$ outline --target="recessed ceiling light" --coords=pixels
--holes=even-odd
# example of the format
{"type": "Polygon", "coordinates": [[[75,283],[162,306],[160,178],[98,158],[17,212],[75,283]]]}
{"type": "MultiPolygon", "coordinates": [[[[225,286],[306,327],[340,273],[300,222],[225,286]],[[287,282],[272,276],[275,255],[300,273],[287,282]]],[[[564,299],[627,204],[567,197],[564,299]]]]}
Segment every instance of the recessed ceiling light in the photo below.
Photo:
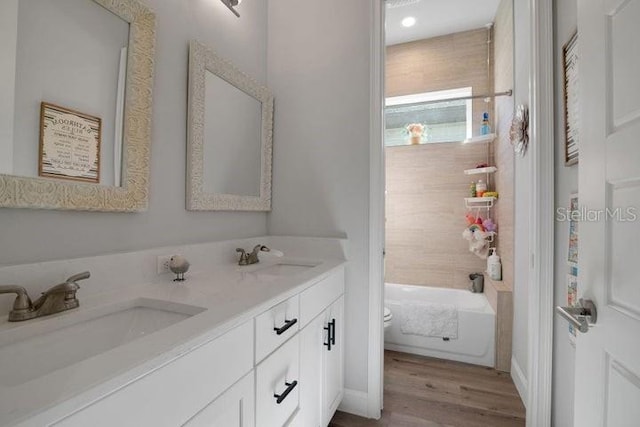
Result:
{"type": "Polygon", "coordinates": [[[410,27],[414,26],[416,22],[416,18],[415,18],[411,16],[404,18],[402,21],[402,25],[407,28],[410,27]]]}

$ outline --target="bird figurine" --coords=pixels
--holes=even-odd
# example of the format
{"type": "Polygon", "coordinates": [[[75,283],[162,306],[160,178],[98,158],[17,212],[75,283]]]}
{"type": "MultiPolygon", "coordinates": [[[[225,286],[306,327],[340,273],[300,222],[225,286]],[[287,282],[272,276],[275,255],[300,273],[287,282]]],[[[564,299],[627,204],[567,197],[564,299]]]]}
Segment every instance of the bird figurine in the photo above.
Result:
{"type": "Polygon", "coordinates": [[[181,282],[185,280],[184,275],[188,270],[190,266],[189,262],[181,255],[175,255],[170,258],[169,267],[172,272],[176,274],[174,281],[181,282]]]}

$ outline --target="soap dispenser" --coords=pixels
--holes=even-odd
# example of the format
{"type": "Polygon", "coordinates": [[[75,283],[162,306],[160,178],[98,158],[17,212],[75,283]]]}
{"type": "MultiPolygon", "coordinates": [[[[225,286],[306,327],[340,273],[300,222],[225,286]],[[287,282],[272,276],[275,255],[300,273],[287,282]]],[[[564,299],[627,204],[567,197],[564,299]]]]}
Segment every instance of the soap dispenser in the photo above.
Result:
{"type": "Polygon", "coordinates": [[[490,248],[490,255],[487,259],[487,272],[489,276],[493,280],[498,281],[502,281],[501,261],[499,257],[496,252],[496,248],[490,248]]]}

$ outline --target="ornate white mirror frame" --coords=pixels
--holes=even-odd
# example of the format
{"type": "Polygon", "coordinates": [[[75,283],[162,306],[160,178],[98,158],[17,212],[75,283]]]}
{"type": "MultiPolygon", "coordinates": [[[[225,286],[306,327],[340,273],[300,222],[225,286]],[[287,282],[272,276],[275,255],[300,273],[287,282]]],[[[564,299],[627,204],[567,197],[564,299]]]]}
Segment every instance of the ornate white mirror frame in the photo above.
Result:
{"type": "Polygon", "coordinates": [[[155,42],[155,15],[147,6],[136,0],[93,0],[130,24],[123,138],[124,143],[123,152],[122,187],[105,186],[92,184],[67,182],[52,179],[20,177],[0,174],[0,207],[75,210],[123,212],[145,211],[148,205],[150,152],[155,42]]]}
{"type": "Polygon", "coordinates": [[[264,87],[230,63],[217,55],[204,45],[196,41],[190,41],[189,74],[188,148],[187,159],[187,195],[186,206],[188,210],[197,211],[271,211],[272,145],[274,98],[268,88],[264,87]],[[205,106],[205,83],[207,70],[212,73],[261,102],[261,167],[259,196],[211,193],[204,190],[204,180],[205,106]]]}

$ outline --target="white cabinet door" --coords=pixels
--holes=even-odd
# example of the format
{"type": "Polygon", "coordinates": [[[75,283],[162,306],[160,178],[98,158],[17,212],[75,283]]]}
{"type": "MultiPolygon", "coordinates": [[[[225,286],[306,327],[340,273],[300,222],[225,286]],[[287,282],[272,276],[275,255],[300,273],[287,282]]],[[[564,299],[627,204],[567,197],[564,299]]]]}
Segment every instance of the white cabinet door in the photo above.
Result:
{"type": "Polygon", "coordinates": [[[320,427],[322,419],[322,393],[323,371],[323,358],[324,348],[323,344],[324,332],[323,328],[325,324],[323,313],[309,323],[300,333],[300,408],[295,420],[291,423],[290,427],[320,427]]]}
{"type": "Polygon", "coordinates": [[[255,423],[254,410],[255,406],[254,397],[254,371],[253,370],[201,411],[183,425],[186,427],[254,427],[255,423]]]}
{"type": "Polygon", "coordinates": [[[344,296],[342,296],[325,311],[324,320],[324,326],[323,357],[323,421],[322,425],[328,425],[343,397],[344,389],[344,374],[343,370],[344,362],[344,296]]]}
{"type": "Polygon", "coordinates": [[[142,426],[165,427],[173,427],[181,425],[253,369],[253,342],[254,336],[253,321],[248,321],[214,340],[201,346],[135,381],[126,385],[103,398],[55,423],[55,427],[137,427],[142,426]]]}

